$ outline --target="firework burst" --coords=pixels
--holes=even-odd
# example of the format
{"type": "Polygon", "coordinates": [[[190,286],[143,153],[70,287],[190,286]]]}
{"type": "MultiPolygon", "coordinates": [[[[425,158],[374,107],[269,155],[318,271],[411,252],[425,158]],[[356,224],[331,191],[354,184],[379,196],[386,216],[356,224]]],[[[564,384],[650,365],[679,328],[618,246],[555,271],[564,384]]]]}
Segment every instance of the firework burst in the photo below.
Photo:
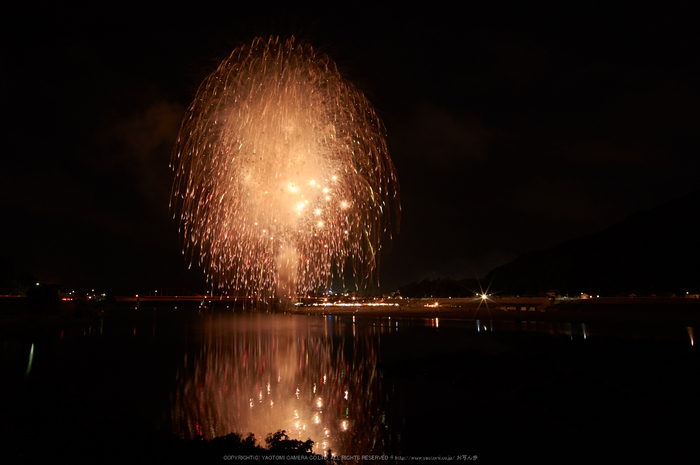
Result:
{"type": "Polygon", "coordinates": [[[211,284],[225,291],[238,291],[266,300],[274,295],[291,296],[329,286],[333,276],[343,277],[349,264],[357,287],[377,278],[380,239],[398,223],[400,208],[396,173],[387,151],[383,125],[365,96],[341,76],[330,57],[292,39],[258,38],[250,45],[239,47],[202,83],[183,120],[170,166],[176,171],[170,207],[178,208],[186,256],[197,257],[211,284]]]}

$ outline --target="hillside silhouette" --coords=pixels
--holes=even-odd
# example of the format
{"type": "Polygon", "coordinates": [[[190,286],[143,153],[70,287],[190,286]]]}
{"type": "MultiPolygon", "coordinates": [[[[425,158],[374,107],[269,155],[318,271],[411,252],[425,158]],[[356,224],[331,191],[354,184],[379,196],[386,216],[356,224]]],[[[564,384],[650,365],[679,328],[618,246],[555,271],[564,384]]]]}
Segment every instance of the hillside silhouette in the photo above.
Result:
{"type": "Polygon", "coordinates": [[[535,294],[539,292],[556,289],[560,294],[577,295],[583,292],[594,295],[614,296],[619,294],[658,295],[697,293],[700,285],[700,224],[697,213],[700,209],[700,190],[683,197],[669,201],[649,210],[638,212],[600,232],[580,237],[552,248],[525,253],[516,260],[490,271],[483,281],[488,282],[494,281],[491,288],[514,294],[535,294]]]}

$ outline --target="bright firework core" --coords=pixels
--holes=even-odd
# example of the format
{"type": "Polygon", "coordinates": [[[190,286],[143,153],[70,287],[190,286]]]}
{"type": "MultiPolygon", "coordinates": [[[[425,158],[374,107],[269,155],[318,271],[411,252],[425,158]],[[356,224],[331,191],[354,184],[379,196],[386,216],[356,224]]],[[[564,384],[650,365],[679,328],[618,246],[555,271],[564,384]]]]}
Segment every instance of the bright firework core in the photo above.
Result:
{"type": "Polygon", "coordinates": [[[329,287],[333,276],[345,277],[345,268],[349,263],[357,287],[377,278],[380,241],[393,222],[398,225],[400,207],[396,172],[387,151],[383,125],[365,96],[340,75],[331,59],[308,45],[298,44],[293,37],[283,42],[277,38],[257,39],[250,45],[239,47],[201,85],[183,120],[171,161],[175,174],[171,204],[180,206],[185,251],[191,258],[198,251],[200,265],[206,269],[209,282],[225,291],[234,291],[266,300],[274,296],[289,297],[329,287]]]}

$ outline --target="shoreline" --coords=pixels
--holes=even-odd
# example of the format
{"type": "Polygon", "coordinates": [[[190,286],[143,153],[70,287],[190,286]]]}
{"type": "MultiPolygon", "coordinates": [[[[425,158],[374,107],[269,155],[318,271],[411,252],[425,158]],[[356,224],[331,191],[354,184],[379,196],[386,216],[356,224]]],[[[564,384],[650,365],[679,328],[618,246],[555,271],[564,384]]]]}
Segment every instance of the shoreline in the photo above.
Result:
{"type": "MultiPolygon", "coordinates": [[[[518,321],[552,323],[610,323],[614,324],[627,323],[651,325],[656,324],[677,324],[691,327],[700,325],[700,300],[680,298],[617,298],[575,299],[538,307],[528,306],[504,311],[506,299],[491,299],[488,304],[473,299],[394,299],[381,301],[332,303],[317,301],[316,306],[309,303],[291,308],[279,308],[271,312],[301,315],[323,315],[345,317],[416,319],[428,320],[435,319],[473,321],[518,321]]],[[[99,324],[100,318],[109,314],[117,315],[123,312],[149,312],[154,310],[150,306],[139,309],[110,306],[101,311],[78,316],[73,314],[34,314],[22,311],[4,309],[0,313],[0,337],[35,336],[59,333],[63,330],[70,331],[88,331],[99,324]]],[[[189,308],[183,307],[184,311],[203,311],[194,307],[189,308]]],[[[224,310],[214,307],[207,308],[207,312],[224,310]]],[[[167,313],[167,306],[162,309],[167,313]]]]}
{"type": "Polygon", "coordinates": [[[574,323],[589,322],[656,322],[681,323],[689,325],[700,324],[700,302],[696,299],[670,298],[601,298],[583,300],[579,299],[558,303],[537,309],[519,310],[503,310],[490,303],[488,308],[483,304],[479,306],[478,301],[460,302],[455,299],[429,299],[439,305],[429,305],[411,302],[397,306],[343,306],[329,305],[321,306],[305,305],[296,307],[291,313],[300,314],[317,314],[341,316],[355,316],[385,318],[429,319],[440,318],[458,320],[521,320],[543,322],[570,322],[574,323]]]}

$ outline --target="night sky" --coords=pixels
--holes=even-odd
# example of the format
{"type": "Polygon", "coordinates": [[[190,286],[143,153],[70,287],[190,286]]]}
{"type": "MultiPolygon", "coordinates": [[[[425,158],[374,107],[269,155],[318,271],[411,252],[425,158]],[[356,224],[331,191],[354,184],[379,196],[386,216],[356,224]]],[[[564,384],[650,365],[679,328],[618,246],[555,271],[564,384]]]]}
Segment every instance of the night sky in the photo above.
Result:
{"type": "Polygon", "coordinates": [[[297,36],[333,57],[342,73],[365,93],[386,125],[389,150],[398,172],[401,190],[402,219],[398,235],[383,249],[380,276],[383,291],[426,278],[474,278],[533,249],[543,249],[606,228],[627,216],[698,189],[699,74],[696,17],[689,8],[656,3],[608,3],[603,7],[540,4],[488,2],[488,7],[441,6],[435,2],[396,7],[330,2],[316,8],[266,2],[245,6],[229,1],[230,7],[197,2],[185,7],[166,2],[153,7],[121,2],[113,7],[100,3],[90,9],[38,4],[4,7],[0,93],[3,111],[3,140],[0,197],[2,216],[0,264],[10,274],[30,273],[41,280],[76,289],[94,288],[114,293],[139,292],[165,286],[207,290],[202,269],[187,269],[175,220],[168,206],[172,181],[169,159],[181,119],[199,84],[235,47],[262,35],[297,36]]]}

